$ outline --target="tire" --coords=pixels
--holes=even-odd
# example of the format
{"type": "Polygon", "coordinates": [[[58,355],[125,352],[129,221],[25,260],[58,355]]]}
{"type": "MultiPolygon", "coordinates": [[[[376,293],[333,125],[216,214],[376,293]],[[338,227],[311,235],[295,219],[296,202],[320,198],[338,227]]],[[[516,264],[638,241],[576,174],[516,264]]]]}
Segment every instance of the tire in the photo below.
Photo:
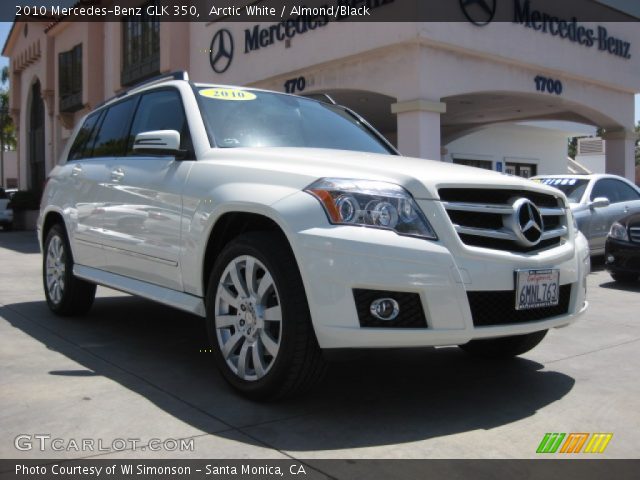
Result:
{"type": "Polygon", "coordinates": [[[295,259],[282,236],[268,231],[239,235],[222,250],[212,269],[206,295],[207,331],[217,365],[227,382],[246,397],[255,400],[271,400],[294,396],[310,389],[321,379],[327,368],[315,336],[304,289],[295,259]]]}
{"type": "Polygon", "coordinates": [[[631,273],[627,272],[610,272],[610,274],[612,278],[615,282],[624,283],[630,283],[635,282],[638,278],[638,274],[631,273]]]}
{"type": "Polygon", "coordinates": [[[96,285],[77,278],[73,274],[73,259],[67,236],[64,227],[56,223],[49,231],[44,242],[43,267],[42,271],[43,277],[43,285],[48,306],[56,314],[62,316],[72,316],[86,313],[91,307],[95,297],[96,285]]]}
{"type": "Polygon", "coordinates": [[[539,344],[547,334],[547,330],[545,330],[523,335],[511,336],[492,339],[473,340],[466,344],[459,347],[471,355],[487,358],[508,358],[517,356],[525,353],[531,350],[539,344]]]}

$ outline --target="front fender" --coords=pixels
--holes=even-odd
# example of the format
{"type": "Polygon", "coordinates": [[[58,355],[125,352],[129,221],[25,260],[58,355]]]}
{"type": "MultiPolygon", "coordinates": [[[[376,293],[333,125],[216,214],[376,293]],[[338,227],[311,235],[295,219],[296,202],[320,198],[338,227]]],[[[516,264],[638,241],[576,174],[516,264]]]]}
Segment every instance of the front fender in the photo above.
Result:
{"type": "Polygon", "coordinates": [[[248,213],[261,215],[268,218],[277,224],[289,240],[291,233],[282,215],[274,205],[281,200],[300,191],[290,187],[246,183],[232,183],[213,188],[208,194],[198,197],[194,196],[184,197],[182,231],[183,244],[182,253],[182,268],[184,291],[201,297],[205,294],[202,283],[205,253],[211,233],[219,219],[227,213],[248,213]]]}

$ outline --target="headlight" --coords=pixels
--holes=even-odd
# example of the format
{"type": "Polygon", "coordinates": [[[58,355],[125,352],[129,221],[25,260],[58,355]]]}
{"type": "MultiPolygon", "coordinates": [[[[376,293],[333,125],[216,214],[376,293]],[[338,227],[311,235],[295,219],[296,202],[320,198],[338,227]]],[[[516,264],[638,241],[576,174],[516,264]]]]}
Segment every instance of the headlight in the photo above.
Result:
{"type": "Polygon", "coordinates": [[[392,230],[401,235],[415,236],[435,240],[437,236],[429,223],[409,193],[401,186],[385,182],[365,180],[329,178],[322,178],[309,186],[304,190],[316,197],[322,205],[331,223],[336,224],[360,226],[392,230]]]}
{"type": "Polygon", "coordinates": [[[609,237],[613,238],[613,239],[625,241],[629,241],[629,239],[626,228],[618,222],[614,222],[611,227],[609,234],[609,237]]]}

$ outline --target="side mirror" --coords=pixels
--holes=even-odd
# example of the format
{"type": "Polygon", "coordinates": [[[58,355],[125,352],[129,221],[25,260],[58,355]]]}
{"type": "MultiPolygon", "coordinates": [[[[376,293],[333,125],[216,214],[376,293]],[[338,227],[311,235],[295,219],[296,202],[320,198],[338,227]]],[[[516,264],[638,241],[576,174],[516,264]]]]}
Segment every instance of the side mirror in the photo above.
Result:
{"type": "Polygon", "coordinates": [[[142,132],[136,135],[133,146],[134,152],[142,154],[161,155],[172,155],[182,159],[187,152],[180,149],[180,133],[174,130],[159,130],[154,131],[142,132]]]}
{"type": "Polygon", "coordinates": [[[590,202],[589,207],[593,209],[606,207],[610,205],[610,202],[608,198],[604,197],[597,197],[592,201],[590,202]]]}

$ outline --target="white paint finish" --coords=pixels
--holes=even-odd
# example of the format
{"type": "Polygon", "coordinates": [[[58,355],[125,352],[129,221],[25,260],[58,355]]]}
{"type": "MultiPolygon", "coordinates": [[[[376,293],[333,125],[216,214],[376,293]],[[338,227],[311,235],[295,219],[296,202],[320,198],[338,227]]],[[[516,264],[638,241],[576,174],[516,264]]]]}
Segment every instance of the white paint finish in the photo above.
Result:
{"type": "MultiPolygon", "coordinates": [[[[531,255],[469,247],[461,242],[438,199],[438,189],[447,186],[504,188],[552,193],[553,189],[514,177],[445,163],[388,155],[306,148],[234,148],[209,150],[197,163],[181,162],[184,172],[178,175],[163,174],[164,159],[158,159],[159,175],[143,161],[122,167],[132,171],[131,185],[118,179],[100,181],[100,175],[127,161],[119,159],[72,162],[57,167],[44,195],[46,206],[63,213],[70,228],[71,242],[78,249],[80,236],[93,232],[96,238],[85,238],[103,250],[107,263],[103,270],[81,265],[87,259],[79,257],[76,273],[83,278],[202,315],[204,256],[212,227],[224,212],[252,212],[270,218],[283,230],[297,259],[308,296],[313,322],[320,345],[324,348],[356,346],[406,346],[463,343],[472,338],[507,335],[567,324],[581,311],[585,300],[581,288],[575,287],[569,314],[535,324],[476,329],[472,324],[465,290],[512,290],[514,270],[524,268],[559,268],[563,283],[580,283],[585,274],[586,246],[569,231],[563,245],[531,255]],[[301,190],[320,177],[334,177],[376,179],[404,186],[418,201],[421,209],[439,236],[437,242],[402,236],[390,231],[330,225],[318,201],[301,190]],[[432,327],[427,331],[361,333],[350,292],[357,287],[419,292],[432,327]],[[129,215],[126,202],[119,206],[115,194],[121,190],[135,195],[162,198],[177,219],[181,217],[181,233],[164,239],[168,248],[183,255],[170,257],[157,248],[153,231],[119,232],[111,238],[109,225],[117,225],[129,215]],[[74,188],[73,171],[88,166],[99,170],[95,181],[110,188],[74,188]],[[80,223],[83,208],[103,210],[114,203],[113,220],[96,226],[80,223]],[[182,263],[183,287],[170,272],[174,258],[182,263]],[[153,272],[142,263],[158,258],[153,272]],[[130,253],[119,263],[112,260],[125,250],[130,253]],[[457,268],[465,271],[466,284],[460,283],[457,268]],[[77,191],[86,191],[86,198],[78,197],[77,191]],[[92,197],[97,190],[104,198],[92,197]]],[[[181,88],[193,132],[202,123],[190,89],[184,82],[167,82],[181,88]]],[[[431,112],[408,112],[403,115],[439,115],[431,112]]],[[[83,182],[90,178],[82,171],[77,174],[83,182]]],[[[207,140],[195,139],[198,146],[207,140]]]]}

